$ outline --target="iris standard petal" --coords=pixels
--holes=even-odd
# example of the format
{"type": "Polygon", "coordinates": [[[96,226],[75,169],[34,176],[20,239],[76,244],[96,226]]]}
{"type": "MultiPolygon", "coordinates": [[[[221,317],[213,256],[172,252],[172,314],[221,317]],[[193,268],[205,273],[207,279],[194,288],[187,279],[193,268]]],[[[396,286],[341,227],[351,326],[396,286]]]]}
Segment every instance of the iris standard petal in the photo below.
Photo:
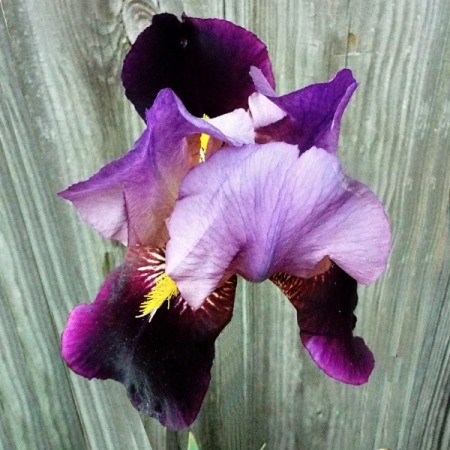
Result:
{"type": "Polygon", "coordinates": [[[147,113],[147,128],[135,144],[133,149],[123,157],[108,164],[88,180],[73,185],[59,194],[64,198],[71,201],[78,210],[82,218],[106,238],[118,240],[126,245],[141,243],[156,246],[164,246],[168,238],[165,221],[171,212],[174,201],[178,194],[179,183],[190,168],[198,163],[199,135],[205,133],[221,141],[237,146],[253,141],[253,132],[248,115],[242,110],[234,111],[215,125],[225,128],[227,135],[223,134],[217,127],[202,119],[196,118],[189,114],[175,94],[169,88],[160,92],[153,106],[147,113]],[[190,136],[193,141],[191,146],[185,138],[190,136]],[[239,118],[239,124],[235,118],[236,114],[239,118]]]}
{"type": "Polygon", "coordinates": [[[62,356],[73,371],[87,378],[113,379],[123,383],[134,406],[138,409],[158,419],[162,424],[174,429],[186,428],[195,420],[210,382],[210,371],[214,356],[214,341],[231,318],[236,284],[236,276],[229,280],[207,298],[202,308],[194,312],[180,296],[171,299],[169,308],[164,303],[149,322],[148,317],[136,318],[145,295],[154,288],[156,279],[164,272],[164,254],[163,250],[140,246],[129,249],[124,266],[109,274],[94,303],[78,305],[70,315],[62,337],[62,356]]]}
{"type": "Polygon", "coordinates": [[[390,227],[382,205],[367,187],[344,176],[338,158],[322,149],[313,148],[299,155],[298,147],[282,143],[270,143],[263,145],[244,146],[240,149],[220,149],[205,163],[191,170],[185,178],[180,188],[180,194],[168,224],[170,238],[167,248],[167,272],[176,282],[184,298],[195,308],[201,305],[205,297],[211,293],[224,277],[236,272],[251,281],[259,282],[280,271],[301,277],[309,277],[319,262],[327,256],[358,281],[365,284],[374,281],[385,268],[390,248],[390,227]]]}
{"type": "Polygon", "coordinates": [[[145,110],[150,107],[161,89],[168,87],[174,90],[186,107],[193,115],[215,117],[232,111],[238,108],[246,108],[249,95],[255,91],[249,72],[250,66],[257,66],[274,87],[274,79],[266,47],[254,34],[225,20],[191,18],[184,16],[180,22],[176,16],[167,13],[154,16],[151,25],[140,34],[125,59],[122,74],[122,79],[127,96],[141,116],[145,118],[145,110]]]}
{"type": "Polygon", "coordinates": [[[301,341],[306,348],[317,365],[329,376],[343,382],[356,385],[366,383],[374,367],[374,359],[371,352],[360,337],[353,337],[353,331],[356,321],[353,312],[357,304],[357,282],[336,265],[333,262],[327,271],[309,279],[303,279],[280,273],[271,278],[289,299],[297,311],[297,319],[300,330],[301,341]]]}
{"type": "Polygon", "coordinates": [[[280,141],[298,145],[302,152],[314,146],[325,149],[333,153],[337,151],[341,118],[344,111],[357,85],[350,70],[344,69],[337,73],[333,79],[328,82],[314,84],[283,96],[276,96],[258,68],[252,67],[251,73],[259,94],[253,94],[254,98],[250,100],[250,109],[257,127],[257,142],[280,141]],[[272,105],[257,98],[263,96],[272,101],[272,105]],[[280,110],[287,114],[283,119],[280,110]]]}

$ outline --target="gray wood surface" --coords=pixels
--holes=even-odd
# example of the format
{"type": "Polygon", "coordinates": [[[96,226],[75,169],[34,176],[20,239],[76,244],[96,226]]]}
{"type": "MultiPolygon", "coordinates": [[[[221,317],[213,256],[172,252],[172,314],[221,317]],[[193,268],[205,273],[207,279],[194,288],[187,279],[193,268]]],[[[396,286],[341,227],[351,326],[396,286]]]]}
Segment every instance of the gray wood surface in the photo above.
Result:
{"type": "Polygon", "coordinates": [[[152,419],[139,415],[130,405],[119,383],[83,380],[70,372],[59,357],[60,335],[69,311],[78,303],[92,300],[105,274],[121,260],[123,249],[99,238],[66,203],[56,197],[56,191],[95,172],[102,164],[122,154],[139,134],[143,124],[125,98],[120,82],[121,61],[129,46],[154,12],[163,10],[203,17],[225,17],[254,31],[268,44],[280,94],[327,78],[341,67],[350,66],[360,84],[343,121],[340,153],[349,174],[369,185],[386,204],[394,229],[394,247],[388,271],[375,285],[360,288],[357,329],[375,353],[377,365],[369,383],[362,387],[347,386],[330,380],[317,369],[300,346],[294,310],[270,283],[260,285],[240,284],[233,322],[219,338],[211,388],[193,430],[202,449],[296,449],[450,449],[450,336],[449,259],[450,121],[450,5],[448,0],[231,0],[215,1],[83,0],[0,0],[0,221],[0,447],[7,449],[144,449],[185,448],[187,433],[168,432],[152,419]]]}

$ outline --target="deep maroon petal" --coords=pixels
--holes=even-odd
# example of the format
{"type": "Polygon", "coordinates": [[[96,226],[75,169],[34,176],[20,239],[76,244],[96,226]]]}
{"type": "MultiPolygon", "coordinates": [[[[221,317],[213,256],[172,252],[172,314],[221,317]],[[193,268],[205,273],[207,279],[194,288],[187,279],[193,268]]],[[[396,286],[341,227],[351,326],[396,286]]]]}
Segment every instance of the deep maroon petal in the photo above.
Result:
{"type": "MultiPolygon", "coordinates": [[[[252,68],[251,73],[259,93],[253,95],[263,95],[288,115],[280,120],[275,109],[274,116],[274,123],[268,124],[257,129],[257,135],[260,142],[277,141],[298,145],[302,152],[314,146],[333,152],[337,151],[340,126],[342,115],[357,85],[350,70],[344,69],[337,73],[333,79],[328,82],[314,84],[297,91],[278,97],[271,90],[262,73],[257,68],[252,68]]],[[[258,111],[259,102],[251,111],[257,119],[256,124],[261,121],[258,117],[268,115],[263,111],[258,111]]]]}
{"type": "Polygon", "coordinates": [[[253,133],[248,116],[243,110],[237,110],[224,117],[217,118],[214,125],[202,119],[194,117],[188,113],[180,101],[171,90],[167,89],[160,92],[152,108],[147,111],[147,127],[131,151],[121,158],[108,164],[88,180],[73,185],[59,194],[74,204],[83,219],[91,225],[105,238],[118,240],[129,246],[139,243],[155,246],[164,246],[168,238],[165,221],[171,212],[181,180],[190,168],[199,161],[198,151],[200,146],[199,137],[201,133],[205,133],[219,140],[235,145],[253,141],[253,133]],[[193,138],[192,146],[186,138],[193,138]],[[218,129],[223,127],[226,135],[218,129]]]}
{"type": "Polygon", "coordinates": [[[229,280],[206,300],[203,307],[194,312],[180,296],[171,300],[169,308],[164,304],[159,308],[151,321],[147,317],[137,318],[140,304],[145,300],[144,295],[154,287],[155,279],[165,271],[164,251],[136,245],[129,250],[124,266],[109,274],[94,303],[78,305],[72,312],[62,336],[62,356],[73,371],[87,378],[113,379],[123,383],[134,406],[138,409],[158,419],[162,424],[175,429],[187,427],[195,420],[210,382],[210,371],[214,356],[214,341],[231,318],[236,282],[236,276],[229,280]]]}
{"type": "Polygon", "coordinates": [[[191,18],[184,16],[181,22],[172,14],[161,14],[153,17],[152,25],[142,32],[125,58],[122,77],[127,96],[134,105],[141,116],[145,118],[145,110],[151,106],[161,88],[169,87],[174,90],[191,113],[200,117],[204,114],[214,117],[230,112],[236,108],[247,107],[248,97],[255,90],[249,71],[251,66],[257,66],[274,86],[274,80],[266,47],[254,34],[225,20],[191,18]]]}
{"type": "Polygon", "coordinates": [[[270,279],[284,292],[296,309],[301,340],[315,362],[327,375],[340,381],[351,384],[358,385],[367,382],[374,367],[374,359],[371,352],[360,337],[353,337],[352,331],[356,322],[356,317],[352,314],[357,304],[357,282],[336,265],[332,263],[331,267],[325,272],[313,278],[303,279],[284,274],[278,274],[270,279]]]}

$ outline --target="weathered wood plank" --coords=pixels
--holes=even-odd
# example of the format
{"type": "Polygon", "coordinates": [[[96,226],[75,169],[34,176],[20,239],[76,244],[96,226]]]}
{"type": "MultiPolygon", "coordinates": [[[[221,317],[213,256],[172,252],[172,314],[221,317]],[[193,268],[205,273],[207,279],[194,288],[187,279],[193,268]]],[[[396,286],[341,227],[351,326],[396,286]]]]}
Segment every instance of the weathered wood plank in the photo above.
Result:
{"type": "Polygon", "coordinates": [[[341,155],[350,174],[368,183],[386,202],[394,227],[394,249],[388,273],[374,286],[360,289],[359,323],[357,328],[374,350],[378,363],[369,385],[358,388],[344,386],[321,377],[303,352],[299,355],[294,314],[288,303],[275,302],[280,296],[269,284],[254,288],[255,301],[250,303],[250,325],[253,387],[249,395],[256,422],[252,449],[265,440],[270,448],[448,448],[449,356],[449,317],[448,289],[449,261],[448,223],[449,161],[449,12],[444,2],[431,2],[424,11],[421,2],[286,2],[284,9],[279,2],[244,2],[227,2],[227,18],[252,28],[268,43],[271,54],[275,53],[275,69],[280,93],[312,81],[327,78],[344,65],[351,67],[361,84],[343,122],[341,155]]]}
{"type": "Polygon", "coordinates": [[[374,448],[443,449],[450,447],[450,330],[448,197],[449,191],[450,64],[449,9],[446,0],[414,1],[355,2],[350,0],[290,0],[160,1],[143,0],[75,2],[51,0],[44,2],[2,0],[2,19],[0,23],[0,138],[1,146],[0,237],[1,257],[0,372],[0,446],[6,448],[184,448],[187,433],[167,433],[153,420],[136,414],[118,383],[82,380],[68,371],[59,358],[59,337],[68,313],[78,302],[92,300],[107,270],[121,261],[122,250],[98,238],[55,193],[67,184],[87,176],[130,146],[143,125],[124,98],[119,78],[122,60],[129,44],[155,11],[184,11],[190,15],[223,17],[250,28],[268,43],[278,83],[278,91],[283,93],[308,83],[329,78],[336,70],[346,65],[353,69],[360,84],[342,125],[341,155],[348,174],[367,183],[386,203],[394,228],[394,250],[387,274],[373,286],[361,289],[357,331],[363,335],[377,358],[377,367],[368,385],[357,388],[337,384],[319,371],[300,348],[294,310],[273,286],[241,284],[232,323],[219,338],[212,385],[194,431],[201,448],[271,448],[370,449],[374,448]]]}
{"type": "Polygon", "coordinates": [[[68,372],[59,357],[59,335],[64,326],[67,314],[75,304],[92,298],[102,278],[102,262],[105,249],[113,250],[80,224],[70,211],[54,194],[66,183],[87,175],[105,160],[118,155],[128,146],[141,125],[137,119],[127,121],[126,117],[135,118],[125,101],[118,80],[121,59],[126,48],[120,19],[120,2],[96,9],[85,9],[82,4],[72,8],[73,3],[48,2],[44,5],[25,1],[2,4],[2,70],[7,72],[2,76],[2,170],[3,204],[2,239],[8,252],[2,252],[7,302],[2,302],[2,307],[10,307],[10,313],[1,316],[7,321],[5,349],[14,353],[14,373],[7,367],[15,386],[2,383],[2,402],[11,446],[18,448],[97,448],[113,447],[140,448],[149,447],[148,438],[139,416],[129,404],[122,389],[110,389],[111,383],[81,382],[68,372]]]}

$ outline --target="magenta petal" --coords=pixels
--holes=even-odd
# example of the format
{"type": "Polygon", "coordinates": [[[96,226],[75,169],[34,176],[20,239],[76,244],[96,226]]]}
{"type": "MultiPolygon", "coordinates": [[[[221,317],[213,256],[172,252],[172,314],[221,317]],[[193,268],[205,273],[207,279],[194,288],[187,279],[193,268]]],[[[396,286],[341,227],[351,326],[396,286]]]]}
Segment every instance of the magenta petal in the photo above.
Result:
{"type": "Polygon", "coordinates": [[[158,419],[162,424],[174,429],[186,428],[195,420],[210,382],[210,371],[214,356],[214,341],[231,318],[236,282],[235,276],[209,297],[202,308],[194,312],[180,296],[171,300],[169,309],[165,304],[160,307],[151,321],[147,317],[135,318],[139,313],[139,306],[148,292],[154,287],[155,279],[164,272],[164,254],[161,250],[138,246],[130,249],[124,265],[109,275],[94,302],[77,306],[72,312],[62,336],[62,356],[73,371],[87,378],[114,379],[124,385],[133,404],[136,408],[158,419]]]}
{"type": "Polygon", "coordinates": [[[301,340],[315,362],[327,375],[345,383],[357,385],[366,383],[374,367],[374,360],[373,355],[360,337],[353,337],[352,331],[356,322],[353,312],[357,304],[357,282],[333,263],[328,271],[309,279],[302,279],[284,274],[278,274],[271,279],[283,292],[296,308],[301,340]]]}
{"type": "Polygon", "coordinates": [[[176,282],[185,299],[195,308],[202,304],[203,299],[228,275],[236,272],[251,281],[261,281],[281,271],[300,277],[308,277],[322,259],[327,255],[356,280],[366,284],[374,281],[385,269],[390,249],[390,227],[382,205],[367,187],[348,178],[342,173],[338,158],[322,149],[313,148],[298,156],[298,148],[284,143],[270,143],[263,145],[245,146],[239,149],[224,148],[216,153],[205,163],[191,170],[185,178],[180,188],[180,194],[168,224],[170,238],[167,248],[167,272],[176,282]]]}
{"type": "Polygon", "coordinates": [[[241,120],[242,131],[232,118],[238,111],[230,115],[232,126],[226,127],[227,137],[216,127],[201,119],[191,116],[171,90],[166,89],[160,92],[153,106],[147,113],[147,128],[135,144],[133,149],[121,158],[108,164],[88,180],[73,185],[59,194],[74,204],[83,219],[97,230],[105,238],[118,240],[126,245],[141,243],[154,246],[164,246],[168,238],[165,221],[171,212],[174,201],[178,194],[179,183],[192,165],[198,163],[198,146],[189,146],[185,138],[191,135],[205,133],[233,145],[240,145],[253,139],[253,134],[249,134],[245,120],[241,120]]]}
{"type": "Polygon", "coordinates": [[[274,80],[266,47],[254,34],[225,20],[191,18],[184,16],[181,22],[172,14],[161,14],[153,17],[152,24],[140,34],[124,61],[122,77],[127,96],[132,102],[141,116],[145,118],[145,110],[150,107],[161,89],[168,87],[174,90],[191,113],[200,117],[204,114],[214,117],[230,112],[238,108],[246,108],[248,97],[255,89],[249,73],[250,67],[257,66],[274,86],[274,80]]]}
{"type": "MultiPolygon", "coordinates": [[[[263,74],[256,68],[252,68],[251,73],[258,91],[269,99],[275,105],[288,115],[279,121],[279,117],[274,113],[274,123],[263,126],[256,130],[261,142],[274,141],[279,141],[298,145],[302,152],[314,146],[333,153],[337,151],[341,118],[344,111],[353,93],[357,87],[357,83],[350,70],[344,69],[337,73],[333,79],[328,82],[314,84],[297,91],[278,97],[271,91],[270,86],[265,80],[263,74]]],[[[257,118],[268,114],[264,111],[258,111],[254,106],[251,112],[257,118]]]]}

